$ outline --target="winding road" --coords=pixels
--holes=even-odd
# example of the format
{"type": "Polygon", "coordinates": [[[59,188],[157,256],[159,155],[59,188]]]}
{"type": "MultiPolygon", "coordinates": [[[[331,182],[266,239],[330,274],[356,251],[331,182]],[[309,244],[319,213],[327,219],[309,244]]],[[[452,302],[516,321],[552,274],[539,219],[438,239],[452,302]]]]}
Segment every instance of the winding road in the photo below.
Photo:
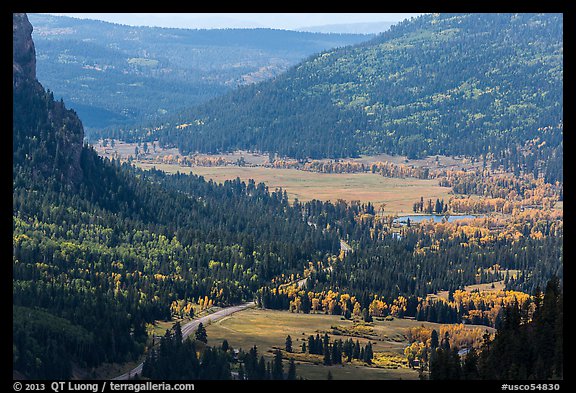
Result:
{"type": "MultiPolygon", "coordinates": [[[[240,305],[223,308],[213,313],[191,321],[182,327],[182,336],[185,338],[196,331],[197,327],[201,323],[205,325],[210,322],[214,322],[232,314],[246,309],[255,307],[256,306],[254,302],[248,302],[240,305]]],[[[114,380],[128,380],[137,374],[141,374],[143,366],[143,361],[131,370],[113,379],[114,380]]],[[[353,251],[352,249],[345,241],[341,240],[340,245],[341,249],[346,253],[353,251]]],[[[303,286],[307,278],[305,278],[298,281],[297,282],[299,289],[303,286]]],[[[331,267],[325,268],[331,270],[331,267]]]]}
{"type": "MultiPolygon", "coordinates": [[[[185,338],[196,331],[197,327],[201,323],[205,325],[210,322],[214,322],[232,314],[256,306],[254,302],[248,302],[240,305],[223,308],[213,313],[191,321],[183,326],[182,327],[182,336],[185,338]]],[[[113,379],[114,380],[128,380],[137,374],[141,374],[143,366],[143,362],[131,370],[113,379]]]]}

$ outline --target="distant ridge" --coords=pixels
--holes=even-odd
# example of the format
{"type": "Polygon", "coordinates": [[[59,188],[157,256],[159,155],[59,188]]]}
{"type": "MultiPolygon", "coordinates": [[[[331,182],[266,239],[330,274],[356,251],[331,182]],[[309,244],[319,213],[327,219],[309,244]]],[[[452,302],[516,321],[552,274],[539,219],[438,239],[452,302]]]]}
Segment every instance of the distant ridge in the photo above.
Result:
{"type": "Polygon", "coordinates": [[[30,21],[34,26],[34,37],[38,58],[38,79],[59,98],[63,98],[82,117],[88,137],[92,130],[112,126],[121,126],[154,120],[225,93],[237,87],[265,80],[275,76],[311,55],[327,49],[353,44],[368,40],[370,36],[354,34],[328,34],[257,28],[217,29],[195,29],[131,26],[94,20],[41,14],[29,14],[30,21]]]}
{"type": "Polygon", "coordinates": [[[343,24],[332,24],[302,27],[295,29],[295,31],[325,33],[338,33],[361,34],[371,35],[380,33],[388,30],[391,26],[398,22],[384,21],[379,22],[362,22],[343,24]]]}

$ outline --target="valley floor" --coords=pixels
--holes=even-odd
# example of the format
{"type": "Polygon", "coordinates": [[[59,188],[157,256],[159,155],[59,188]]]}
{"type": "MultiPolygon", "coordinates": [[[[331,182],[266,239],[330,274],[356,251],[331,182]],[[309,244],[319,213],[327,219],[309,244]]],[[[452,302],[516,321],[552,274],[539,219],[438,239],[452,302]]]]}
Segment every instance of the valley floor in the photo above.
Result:
{"type": "MultiPolygon", "coordinates": [[[[404,379],[419,379],[418,371],[409,367],[403,350],[410,344],[406,336],[409,328],[424,326],[439,329],[441,324],[418,321],[410,319],[399,319],[387,320],[378,317],[369,325],[359,324],[336,315],[294,313],[287,311],[260,309],[248,309],[207,325],[208,346],[220,346],[225,339],[232,348],[247,351],[255,345],[259,354],[271,361],[274,349],[278,348],[284,351],[286,337],[290,334],[292,341],[293,353],[282,352],[285,359],[284,368],[288,367],[287,359],[294,357],[298,376],[307,379],[326,379],[329,370],[334,379],[379,379],[383,380],[404,379]],[[318,334],[322,337],[327,332],[331,341],[339,339],[359,341],[361,346],[372,342],[374,354],[374,364],[370,366],[357,360],[341,365],[322,365],[322,356],[318,355],[302,354],[301,349],[302,343],[307,341],[309,336],[318,334]]],[[[466,325],[467,329],[479,328],[474,325],[466,325]]],[[[481,328],[490,331],[494,329],[483,326],[481,328]]]]}
{"type": "Polygon", "coordinates": [[[220,183],[238,178],[246,182],[251,178],[257,183],[263,182],[272,190],[280,188],[286,191],[290,200],[298,199],[301,203],[315,199],[336,202],[339,198],[348,201],[359,200],[364,203],[371,202],[375,207],[385,203],[385,211],[391,213],[412,213],[413,201],[421,196],[427,199],[443,199],[448,200],[451,188],[439,186],[436,179],[426,180],[411,178],[387,178],[373,173],[321,173],[290,169],[271,168],[258,166],[252,167],[224,166],[203,167],[199,166],[189,167],[183,167],[176,164],[150,164],[140,162],[136,164],[143,169],[148,169],[154,167],[169,173],[192,173],[220,183]]]}

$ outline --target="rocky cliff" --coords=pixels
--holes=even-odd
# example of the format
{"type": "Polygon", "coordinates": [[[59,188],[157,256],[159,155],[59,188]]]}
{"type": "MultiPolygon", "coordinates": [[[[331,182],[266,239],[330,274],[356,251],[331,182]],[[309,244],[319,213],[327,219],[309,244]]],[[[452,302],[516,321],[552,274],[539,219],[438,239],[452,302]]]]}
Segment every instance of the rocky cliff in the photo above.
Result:
{"type": "Polygon", "coordinates": [[[13,78],[15,84],[23,79],[36,80],[36,61],[35,48],[31,36],[33,29],[25,13],[13,13],[13,78]]]}
{"type": "Polygon", "coordinates": [[[13,13],[13,153],[14,171],[22,169],[29,173],[34,182],[50,177],[65,185],[78,185],[83,177],[81,162],[84,133],[82,123],[74,111],[67,109],[62,101],[55,101],[52,93],[46,91],[36,78],[36,60],[34,43],[31,36],[33,28],[25,14],[13,13]]]}

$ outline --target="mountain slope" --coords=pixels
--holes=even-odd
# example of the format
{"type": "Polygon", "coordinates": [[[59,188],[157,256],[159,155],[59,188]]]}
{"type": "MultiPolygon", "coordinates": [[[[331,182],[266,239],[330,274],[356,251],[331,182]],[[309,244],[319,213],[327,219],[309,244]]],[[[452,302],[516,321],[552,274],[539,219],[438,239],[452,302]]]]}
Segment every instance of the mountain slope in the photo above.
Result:
{"type": "Polygon", "coordinates": [[[264,80],[276,75],[310,55],[326,49],[368,40],[370,36],[349,34],[319,34],[269,29],[226,29],[204,30],[135,27],[90,20],[31,13],[30,18],[35,27],[34,37],[38,53],[38,73],[45,86],[61,97],[80,114],[88,130],[113,125],[123,125],[154,118],[199,103],[228,91],[237,86],[264,80]]]}
{"type": "Polygon", "coordinates": [[[19,166],[23,164],[27,168],[32,170],[32,174],[35,178],[53,175],[64,182],[77,183],[82,177],[82,172],[80,168],[80,157],[83,141],[83,128],[81,122],[74,112],[65,108],[63,102],[55,102],[51,93],[47,93],[36,79],[36,60],[35,46],[31,39],[32,26],[23,14],[14,14],[13,35],[14,39],[13,52],[13,119],[14,129],[13,136],[14,164],[19,166]]]}
{"type": "Polygon", "coordinates": [[[552,146],[560,145],[562,138],[563,19],[561,14],[428,14],[399,24],[369,42],[324,52],[312,57],[272,80],[245,87],[189,110],[151,138],[157,137],[165,144],[175,144],[185,153],[194,151],[211,152],[239,149],[270,151],[298,158],[342,157],[365,153],[383,152],[414,157],[435,154],[465,154],[498,153],[535,138],[552,146]],[[175,128],[182,123],[192,124],[183,130],[175,128]]]}
{"type": "Polygon", "coordinates": [[[316,32],[325,33],[335,32],[342,33],[365,34],[378,34],[389,29],[396,22],[383,21],[378,22],[361,22],[349,23],[331,24],[311,26],[301,27],[295,30],[298,31],[316,32]]]}
{"type": "Polygon", "coordinates": [[[290,207],[285,192],[271,192],[262,184],[231,182],[220,185],[189,175],[169,176],[157,171],[144,172],[121,163],[100,158],[93,149],[82,144],[84,132],[80,119],[60,101],[55,101],[35,78],[32,28],[25,14],[13,14],[13,21],[13,266],[13,369],[30,379],[69,379],[74,366],[87,370],[106,362],[123,362],[137,359],[143,352],[147,337],[146,324],[155,320],[193,314],[193,306],[228,305],[250,300],[261,285],[283,274],[299,273],[308,262],[339,251],[338,236],[308,225],[299,207],[290,207]]]}

